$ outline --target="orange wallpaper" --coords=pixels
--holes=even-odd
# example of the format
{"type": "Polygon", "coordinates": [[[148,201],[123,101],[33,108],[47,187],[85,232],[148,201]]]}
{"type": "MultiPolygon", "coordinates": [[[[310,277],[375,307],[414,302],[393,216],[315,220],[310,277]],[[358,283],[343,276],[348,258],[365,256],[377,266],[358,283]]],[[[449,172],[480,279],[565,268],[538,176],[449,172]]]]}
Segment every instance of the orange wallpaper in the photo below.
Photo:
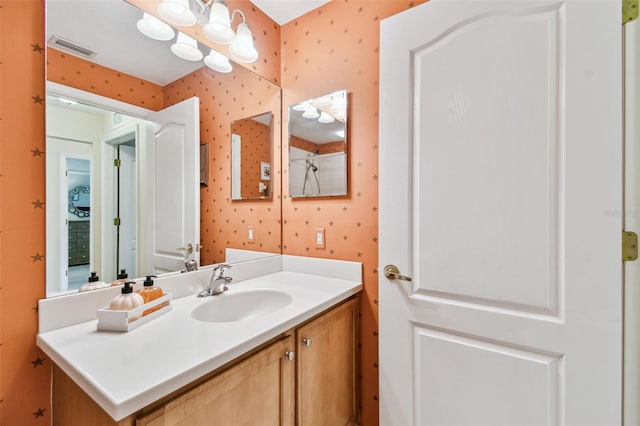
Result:
{"type": "Polygon", "coordinates": [[[201,143],[209,143],[209,184],[201,189],[201,262],[205,264],[217,263],[225,260],[225,247],[280,253],[280,232],[281,222],[280,199],[280,173],[272,173],[270,187],[274,197],[270,200],[244,201],[231,201],[231,142],[230,122],[261,114],[267,111],[273,111],[274,150],[272,170],[280,170],[281,151],[280,147],[281,123],[280,100],[281,96],[279,87],[242,67],[236,67],[231,74],[220,74],[204,68],[164,87],[166,107],[195,95],[200,97],[201,143]],[[249,243],[247,238],[249,225],[255,228],[255,242],[249,243]]]}
{"type": "Polygon", "coordinates": [[[289,147],[294,147],[299,148],[312,153],[317,150],[319,155],[325,154],[341,152],[345,152],[345,142],[341,140],[334,142],[320,144],[316,144],[307,140],[301,138],[297,136],[290,136],[289,141],[289,147]]]}
{"type": "MultiPolygon", "coordinates": [[[[281,135],[281,118],[278,100],[262,105],[258,100],[260,90],[280,97],[280,91],[266,81],[279,82],[284,89],[284,106],[340,89],[349,91],[349,195],[345,197],[291,200],[283,193],[283,253],[361,261],[364,265],[365,296],[361,308],[361,424],[377,425],[378,374],[377,369],[377,260],[378,68],[379,20],[424,1],[335,0],[280,28],[247,1],[240,2],[254,33],[261,57],[252,67],[265,77],[241,84],[234,75],[219,76],[204,70],[185,77],[165,88],[163,103],[175,102],[190,96],[202,85],[206,96],[201,96],[202,141],[210,144],[210,182],[201,191],[202,204],[203,260],[210,263],[224,258],[222,248],[240,235],[246,235],[247,226],[256,226],[257,243],[253,244],[238,243],[235,247],[276,251],[279,244],[279,220],[280,184],[275,184],[274,202],[230,202],[230,177],[221,166],[230,161],[228,121],[272,110],[276,113],[274,135],[281,135]],[[326,250],[312,249],[312,230],[318,227],[326,228],[326,250]],[[249,97],[239,99],[234,89],[245,84],[253,91],[249,97]]],[[[42,0],[0,0],[0,166],[0,337],[0,425],[50,424],[49,392],[50,362],[35,345],[37,326],[37,300],[44,296],[45,265],[44,156],[44,13],[42,0]]],[[[274,154],[273,171],[279,170],[281,153],[278,147],[274,154]]],[[[282,175],[284,189],[288,184],[286,173],[282,175]]],[[[289,159],[284,148],[284,164],[289,159]]]]}
{"type": "MultiPolygon", "coordinates": [[[[425,1],[373,1],[335,0],[285,25],[281,29],[283,109],[287,115],[287,106],[342,89],[348,91],[349,113],[348,145],[349,165],[349,195],[345,197],[310,199],[292,199],[288,197],[288,175],[283,172],[283,253],[288,254],[358,261],[363,263],[364,291],[361,306],[360,354],[361,378],[361,424],[365,426],[378,424],[378,329],[377,325],[378,269],[378,114],[379,27],[380,20],[425,1]],[[326,228],[326,249],[315,249],[313,245],[313,231],[317,228],[326,228]]],[[[283,164],[288,164],[288,136],[283,134],[283,164]]]]}
{"type": "MultiPolygon", "coordinates": [[[[251,30],[254,38],[254,45],[259,53],[259,57],[256,62],[249,64],[239,64],[280,86],[280,26],[276,23],[248,0],[226,0],[230,12],[237,8],[242,11],[251,30]]],[[[220,53],[227,54],[227,46],[216,45],[205,37],[198,26],[192,27],[182,27],[181,31],[202,42],[206,45],[214,46],[220,53]]],[[[156,6],[163,0],[124,0],[161,19],[155,12],[156,6]]],[[[231,24],[234,29],[242,21],[238,15],[231,24]]]]}
{"type": "MultiPolygon", "coordinates": [[[[244,201],[231,201],[230,166],[231,122],[270,111],[274,113],[273,121],[274,151],[273,170],[280,170],[280,138],[281,132],[280,91],[279,87],[242,67],[235,67],[233,73],[219,74],[205,67],[162,88],[156,85],[105,67],[99,67],[81,59],[64,54],[54,49],[47,49],[54,54],[48,60],[47,74],[60,83],[155,110],[166,107],[193,96],[200,97],[200,143],[210,143],[209,157],[209,185],[201,188],[201,243],[204,247],[201,256],[201,264],[210,264],[225,261],[225,247],[280,253],[280,174],[273,175],[270,182],[264,181],[273,193],[273,199],[252,202],[244,201]],[[246,238],[249,226],[255,226],[255,242],[249,243],[246,238]]],[[[250,155],[253,149],[256,155],[269,161],[270,153],[260,154],[255,149],[243,146],[242,151],[250,155]]],[[[244,179],[258,198],[258,181],[251,183],[244,179]]],[[[259,177],[259,162],[255,178],[259,177]]],[[[243,167],[248,173],[250,167],[243,167]]]]}
{"type": "Polygon", "coordinates": [[[248,118],[234,121],[231,126],[231,133],[240,135],[241,139],[241,180],[242,184],[241,191],[241,195],[242,199],[257,198],[264,194],[259,192],[259,183],[261,182],[271,189],[272,184],[270,180],[261,180],[261,162],[271,163],[271,127],[248,118]]]}
{"type": "Polygon", "coordinates": [[[45,205],[44,72],[45,55],[43,6],[40,0],[0,1],[0,99],[0,203],[1,207],[0,226],[0,361],[0,425],[48,425],[50,421],[49,391],[50,385],[50,363],[34,343],[37,330],[37,300],[44,297],[45,287],[45,205]]]}
{"type": "Polygon", "coordinates": [[[156,111],[163,108],[162,87],[150,82],[142,80],[127,74],[95,64],[52,48],[47,48],[47,79],[51,81],[114,99],[131,104],[156,111]]]}

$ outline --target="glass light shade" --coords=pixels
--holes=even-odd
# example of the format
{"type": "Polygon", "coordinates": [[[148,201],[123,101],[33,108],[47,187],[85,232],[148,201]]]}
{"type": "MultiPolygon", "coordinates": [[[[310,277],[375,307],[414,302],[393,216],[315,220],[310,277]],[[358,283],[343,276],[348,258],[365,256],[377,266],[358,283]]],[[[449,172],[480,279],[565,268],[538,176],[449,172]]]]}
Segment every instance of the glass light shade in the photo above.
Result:
{"type": "Polygon", "coordinates": [[[169,25],[146,13],[144,13],[143,18],[137,22],[137,29],[146,36],[156,40],[165,41],[173,39],[175,35],[174,30],[169,25]]]}
{"type": "Polygon", "coordinates": [[[157,6],[157,11],[160,16],[171,23],[180,26],[193,26],[196,22],[196,16],[190,9],[189,4],[189,0],[165,0],[157,6]]]}
{"type": "Polygon", "coordinates": [[[319,117],[320,115],[315,107],[311,106],[308,106],[305,110],[305,111],[302,115],[302,117],[310,119],[315,119],[319,117]]]}
{"type": "Polygon", "coordinates": [[[185,60],[192,61],[198,61],[202,59],[203,55],[201,51],[197,48],[197,41],[194,39],[179,31],[176,43],[171,46],[171,51],[177,56],[185,60]]]}
{"type": "Polygon", "coordinates": [[[247,63],[251,63],[256,61],[258,57],[258,53],[253,44],[253,38],[252,33],[249,27],[246,23],[243,22],[238,25],[235,41],[229,46],[229,52],[232,58],[237,61],[247,63]]]}
{"type": "Polygon", "coordinates": [[[228,58],[215,50],[211,49],[210,53],[204,59],[204,61],[207,66],[215,71],[222,73],[228,73],[232,71],[232,66],[228,58]]]}
{"type": "Polygon", "coordinates": [[[331,123],[335,121],[335,119],[330,115],[325,112],[322,112],[318,120],[321,123],[331,123]]]}
{"type": "Polygon", "coordinates": [[[330,96],[323,96],[325,97],[317,98],[314,103],[317,107],[326,107],[331,105],[332,104],[332,100],[330,96]]]}
{"type": "Polygon", "coordinates": [[[309,105],[309,104],[311,101],[312,100],[308,100],[294,106],[292,109],[296,111],[305,111],[309,105]]]}
{"type": "Polygon", "coordinates": [[[212,41],[219,44],[228,45],[232,43],[235,38],[235,34],[231,27],[230,15],[226,3],[220,0],[216,0],[211,7],[211,11],[208,23],[203,26],[203,31],[206,37],[212,41]]]}

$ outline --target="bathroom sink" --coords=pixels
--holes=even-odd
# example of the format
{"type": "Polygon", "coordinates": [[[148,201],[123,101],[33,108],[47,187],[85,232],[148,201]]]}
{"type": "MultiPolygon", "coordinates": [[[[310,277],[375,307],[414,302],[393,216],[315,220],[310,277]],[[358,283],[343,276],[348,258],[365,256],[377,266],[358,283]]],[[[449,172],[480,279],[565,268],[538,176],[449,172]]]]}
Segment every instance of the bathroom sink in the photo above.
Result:
{"type": "Polygon", "coordinates": [[[260,289],[240,292],[235,293],[231,292],[226,292],[216,296],[211,296],[200,305],[193,309],[191,314],[192,318],[200,321],[220,323],[241,321],[275,312],[287,306],[292,300],[291,296],[286,293],[275,290],[260,289]]]}

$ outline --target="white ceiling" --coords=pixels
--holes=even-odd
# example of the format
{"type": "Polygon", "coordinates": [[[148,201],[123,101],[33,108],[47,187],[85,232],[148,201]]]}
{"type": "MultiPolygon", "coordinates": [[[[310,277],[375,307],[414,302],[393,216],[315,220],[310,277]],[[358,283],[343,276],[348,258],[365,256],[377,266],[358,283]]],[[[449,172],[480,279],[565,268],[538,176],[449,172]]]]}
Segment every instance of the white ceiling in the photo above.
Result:
{"type": "Polygon", "coordinates": [[[251,0],[256,6],[280,25],[283,25],[330,1],[331,0],[251,0]]]}
{"type": "MultiPolygon", "coordinates": [[[[141,11],[122,0],[47,0],[47,40],[56,35],[97,52],[92,61],[100,65],[127,73],[163,86],[203,66],[203,61],[193,63],[176,58],[170,51],[171,41],[159,41],[150,39],[139,32],[136,27],[136,22],[143,16],[141,11]]],[[[251,0],[254,4],[281,25],[325,3],[329,0],[251,0]]],[[[208,47],[200,45],[201,50],[204,54],[208,54],[208,47]]]]}
{"type": "MultiPolygon", "coordinates": [[[[142,16],[142,11],[122,0],[47,0],[47,40],[55,35],[96,52],[96,56],[90,60],[94,63],[164,86],[204,66],[203,61],[191,62],[177,58],[169,49],[173,41],[159,41],[148,38],[137,30],[136,23],[142,16]]],[[[330,0],[250,0],[258,7],[278,23],[282,25],[328,2],[330,0]]],[[[318,143],[325,142],[310,133],[312,129],[307,129],[309,120],[302,119],[300,136],[318,143]]],[[[200,44],[200,49],[204,54],[208,54],[208,48],[200,44]]]]}

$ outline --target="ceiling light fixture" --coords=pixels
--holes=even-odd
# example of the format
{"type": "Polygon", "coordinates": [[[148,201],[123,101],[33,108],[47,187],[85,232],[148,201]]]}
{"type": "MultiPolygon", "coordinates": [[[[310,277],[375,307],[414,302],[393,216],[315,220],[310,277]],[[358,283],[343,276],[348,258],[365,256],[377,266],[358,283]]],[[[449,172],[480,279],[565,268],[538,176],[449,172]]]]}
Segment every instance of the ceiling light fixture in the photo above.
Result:
{"type": "Polygon", "coordinates": [[[231,28],[231,17],[226,3],[222,0],[214,0],[211,6],[211,11],[209,21],[207,24],[203,25],[203,31],[206,37],[218,44],[229,45],[235,40],[235,34],[231,28]]]}
{"type": "Polygon", "coordinates": [[[215,50],[211,49],[209,54],[204,59],[204,61],[207,66],[215,71],[223,73],[228,73],[232,71],[232,66],[228,58],[215,50]]]}
{"type": "Polygon", "coordinates": [[[175,35],[173,28],[167,24],[159,20],[153,16],[147,13],[144,13],[143,18],[137,22],[137,27],[140,32],[153,39],[161,41],[165,41],[173,39],[175,35]]]}
{"type": "Polygon", "coordinates": [[[238,61],[246,63],[254,63],[258,58],[258,53],[253,44],[253,35],[248,25],[244,21],[238,25],[235,41],[229,46],[229,52],[232,58],[238,61]]]}
{"type": "Polygon", "coordinates": [[[178,36],[176,42],[171,47],[171,51],[177,56],[183,59],[190,61],[198,61],[203,59],[203,53],[198,49],[196,40],[192,38],[181,32],[178,32],[178,36]]]}
{"type": "Polygon", "coordinates": [[[305,110],[303,114],[302,113],[302,117],[309,119],[315,119],[319,117],[320,115],[315,107],[309,105],[305,110]]]}
{"type": "Polygon", "coordinates": [[[193,26],[197,21],[195,14],[190,10],[189,0],[165,0],[157,6],[157,12],[162,18],[173,24],[180,26],[193,26]]]}
{"type": "Polygon", "coordinates": [[[335,118],[323,111],[318,119],[319,122],[325,124],[331,123],[335,121],[335,118]]]}
{"type": "MultiPolygon", "coordinates": [[[[253,63],[258,59],[258,53],[254,46],[252,32],[242,11],[236,9],[230,14],[228,6],[224,0],[163,0],[156,8],[157,13],[162,19],[171,24],[186,27],[201,24],[204,35],[210,40],[217,44],[228,45],[228,56],[238,62],[253,63]],[[231,26],[237,14],[243,20],[238,24],[235,33],[231,26]]],[[[140,31],[147,36],[159,40],[171,40],[174,36],[173,29],[163,22],[145,13],[143,18],[137,24],[140,31]]],[[[197,48],[197,41],[182,32],[178,32],[178,39],[171,47],[172,52],[184,60],[197,61],[202,59],[203,55],[197,48]]],[[[212,50],[205,60],[206,65],[219,72],[230,72],[232,68],[228,58],[224,61],[219,55],[221,54],[212,50]]]]}
{"type": "Polygon", "coordinates": [[[211,11],[208,24],[203,25],[203,31],[206,37],[217,44],[229,45],[229,52],[232,58],[237,61],[247,63],[251,63],[256,61],[258,57],[258,53],[253,44],[253,35],[244,15],[241,10],[235,9],[230,15],[228,7],[224,0],[214,0],[211,4],[211,11]],[[236,15],[240,15],[243,21],[239,24],[235,33],[231,27],[236,15]]]}

